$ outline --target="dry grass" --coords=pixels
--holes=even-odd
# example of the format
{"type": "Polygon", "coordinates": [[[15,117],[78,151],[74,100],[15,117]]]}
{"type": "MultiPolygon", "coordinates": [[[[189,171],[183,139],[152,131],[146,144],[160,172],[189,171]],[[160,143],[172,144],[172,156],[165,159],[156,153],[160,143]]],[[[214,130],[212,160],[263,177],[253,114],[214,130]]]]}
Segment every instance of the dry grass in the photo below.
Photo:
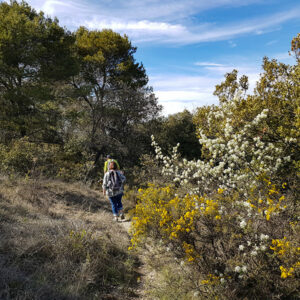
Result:
{"type": "Polygon", "coordinates": [[[135,297],[136,283],[138,275],[135,271],[138,263],[137,258],[127,252],[128,244],[128,236],[126,230],[121,225],[112,222],[112,216],[109,202],[101,196],[99,192],[80,184],[68,184],[58,181],[9,179],[1,177],[0,182],[0,299],[130,299],[135,297]]]}

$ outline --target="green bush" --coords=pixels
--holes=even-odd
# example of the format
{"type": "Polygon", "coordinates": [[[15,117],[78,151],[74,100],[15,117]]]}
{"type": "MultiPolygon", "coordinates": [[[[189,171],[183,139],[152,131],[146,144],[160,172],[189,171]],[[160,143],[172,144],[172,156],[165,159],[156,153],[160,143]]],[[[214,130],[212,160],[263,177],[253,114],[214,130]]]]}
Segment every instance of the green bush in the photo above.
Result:
{"type": "Polygon", "coordinates": [[[89,160],[88,155],[76,148],[69,145],[63,148],[59,145],[43,143],[35,143],[30,141],[28,137],[12,141],[10,145],[6,146],[0,143],[0,158],[1,160],[0,171],[6,174],[17,174],[23,176],[36,177],[41,176],[53,178],[55,177],[69,181],[76,181],[80,180],[85,182],[92,177],[91,171],[94,167],[93,162],[89,160]]]}
{"type": "Polygon", "coordinates": [[[36,143],[30,142],[28,138],[26,137],[21,139],[12,141],[10,145],[8,146],[1,145],[0,149],[1,163],[1,171],[6,173],[29,174],[37,173],[51,176],[55,174],[57,166],[56,167],[57,156],[59,152],[59,146],[43,143],[36,143]]]}

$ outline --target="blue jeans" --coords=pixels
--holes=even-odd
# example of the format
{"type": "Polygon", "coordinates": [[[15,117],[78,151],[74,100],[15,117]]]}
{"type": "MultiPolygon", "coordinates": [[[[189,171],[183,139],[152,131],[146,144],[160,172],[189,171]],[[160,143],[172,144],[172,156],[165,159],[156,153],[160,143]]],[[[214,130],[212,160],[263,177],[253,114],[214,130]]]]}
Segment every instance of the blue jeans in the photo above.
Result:
{"type": "Polygon", "coordinates": [[[110,203],[111,201],[112,211],[114,216],[118,216],[119,211],[123,209],[122,203],[121,200],[123,195],[122,193],[115,196],[111,197],[109,197],[110,203]]]}

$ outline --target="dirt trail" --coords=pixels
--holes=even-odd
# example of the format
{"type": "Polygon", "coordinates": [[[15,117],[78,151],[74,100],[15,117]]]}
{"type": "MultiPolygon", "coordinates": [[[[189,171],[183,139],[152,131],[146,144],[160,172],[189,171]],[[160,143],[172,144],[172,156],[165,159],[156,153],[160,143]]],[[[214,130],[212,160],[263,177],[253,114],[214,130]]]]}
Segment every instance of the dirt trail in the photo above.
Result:
{"type": "MultiPolygon", "coordinates": [[[[119,217],[118,223],[114,221],[109,200],[103,196],[101,192],[95,191],[94,190],[93,199],[97,198],[97,203],[94,203],[95,208],[91,210],[89,209],[82,210],[77,208],[79,207],[66,206],[66,204],[57,203],[54,211],[61,211],[65,218],[69,219],[71,221],[75,219],[80,220],[88,220],[92,224],[102,224],[104,218],[108,221],[105,226],[111,226],[121,234],[124,239],[130,240],[130,236],[129,231],[132,223],[128,215],[127,216],[125,212],[125,219],[121,221],[119,217]],[[117,229],[119,226],[120,230],[117,229]]],[[[147,269],[147,266],[145,256],[141,254],[137,254],[139,262],[139,266],[137,267],[136,271],[139,275],[138,284],[134,290],[135,296],[131,299],[139,299],[146,300],[150,298],[146,297],[145,288],[145,282],[148,276],[149,272],[147,269]]],[[[83,203],[82,198],[77,201],[82,205],[83,203]]],[[[96,229],[96,233],[102,234],[102,232],[96,229]]],[[[72,194],[73,201],[74,203],[74,198],[72,194]]],[[[89,205],[85,205],[88,207],[89,205]]]]}
{"type": "MultiPolygon", "coordinates": [[[[67,219],[71,221],[76,220],[88,220],[91,224],[102,223],[104,217],[107,220],[111,219],[111,223],[106,224],[106,226],[111,226],[115,228],[118,232],[118,233],[122,235],[124,239],[130,240],[130,236],[129,233],[131,225],[131,221],[129,217],[125,215],[125,219],[121,221],[119,217],[118,223],[114,221],[109,200],[100,193],[96,192],[94,196],[96,196],[98,205],[94,211],[86,210],[79,210],[78,207],[66,206],[66,204],[56,203],[53,208],[56,212],[60,211],[64,216],[67,219]],[[120,230],[117,229],[119,226],[120,230]]],[[[135,295],[132,299],[140,299],[145,300],[150,299],[145,296],[145,280],[147,276],[147,267],[145,262],[145,258],[142,254],[138,254],[139,265],[136,270],[139,275],[138,285],[136,287],[134,291],[135,295]]],[[[102,234],[102,232],[96,229],[96,233],[102,234]]]]}
{"type": "MultiPolygon", "coordinates": [[[[138,281],[138,285],[136,291],[135,291],[138,296],[138,299],[146,300],[149,299],[146,295],[145,290],[145,282],[148,274],[147,267],[145,260],[145,258],[142,254],[138,254],[138,257],[140,264],[136,270],[138,274],[140,274],[139,280],[138,281]]],[[[125,217],[125,220],[121,221],[118,222],[119,225],[123,227],[124,231],[126,231],[129,236],[129,234],[130,229],[132,221],[130,220],[125,217]]],[[[136,296],[135,298],[132,299],[136,299],[136,296]]]]}
{"type": "MultiPolygon", "coordinates": [[[[103,207],[99,209],[98,213],[96,213],[97,217],[93,214],[90,215],[91,222],[99,221],[98,217],[100,212],[111,217],[111,226],[118,227],[121,229],[119,233],[122,232],[122,236],[130,241],[130,236],[129,231],[130,233],[131,222],[130,218],[126,213],[126,201],[122,203],[125,207],[125,219],[120,221],[120,217],[117,223],[113,219],[113,217],[109,200],[100,193],[99,196],[99,200],[103,207]]],[[[139,274],[138,283],[134,291],[135,295],[131,299],[137,299],[146,300],[150,299],[146,296],[145,287],[145,282],[148,274],[146,261],[144,256],[141,254],[137,254],[139,264],[135,271],[139,274]]]]}
{"type": "Polygon", "coordinates": [[[128,234],[129,234],[130,227],[131,225],[131,221],[126,219],[123,221],[119,221],[118,224],[119,224],[125,229],[128,234]]]}

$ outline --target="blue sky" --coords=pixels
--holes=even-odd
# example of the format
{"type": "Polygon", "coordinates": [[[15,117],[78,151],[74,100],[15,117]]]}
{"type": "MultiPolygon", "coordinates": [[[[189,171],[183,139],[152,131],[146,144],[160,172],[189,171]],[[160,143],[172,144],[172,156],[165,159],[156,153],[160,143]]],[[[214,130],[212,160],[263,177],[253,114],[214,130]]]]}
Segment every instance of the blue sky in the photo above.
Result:
{"type": "Polygon", "coordinates": [[[110,28],[122,34],[127,34],[132,42],[138,49],[135,56],[136,60],[144,64],[152,86],[160,104],[164,106],[163,114],[167,115],[181,111],[185,108],[192,110],[200,106],[219,103],[217,99],[213,96],[214,86],[222,81],[225,73],[235,68],[239,70],[240,75],[244,74],[249,76],[251,88],[253,88],[261,70],[262,57],[266,56],[277,59],[285,63],[294,64],[295,60],[288,54],[291,40],[300,30],[300,0],[143,0],[30,0],[28,2],[35,10],[42,10],[48,15],[58,17],[60,24],[65,26],[72,31],[83,25],[91,30],[96,29],[110,28]]]}

